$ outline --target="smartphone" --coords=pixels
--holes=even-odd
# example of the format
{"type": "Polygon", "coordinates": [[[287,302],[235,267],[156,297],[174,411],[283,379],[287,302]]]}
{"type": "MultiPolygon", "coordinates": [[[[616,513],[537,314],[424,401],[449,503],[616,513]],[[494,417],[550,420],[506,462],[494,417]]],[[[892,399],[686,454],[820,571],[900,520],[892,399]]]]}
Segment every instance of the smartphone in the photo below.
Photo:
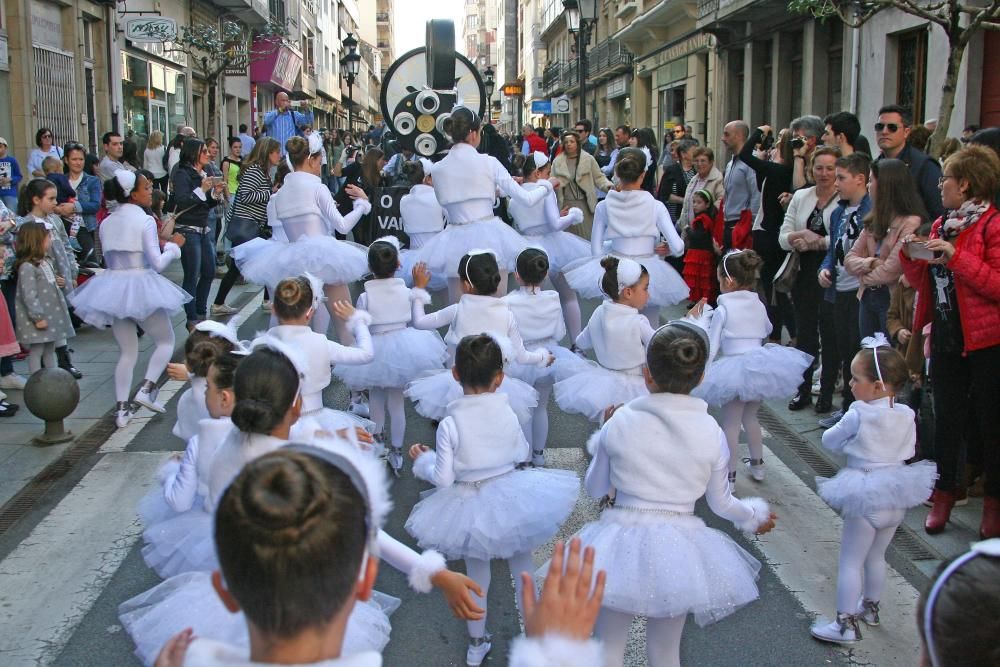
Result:
{"type": "Polygon", "coordinates": [[[921,241],[911,241],[907,243],[907,251],[911,259],[930,261],[936,258],[936,253],[926,247],[926,243],[921,241]]]}

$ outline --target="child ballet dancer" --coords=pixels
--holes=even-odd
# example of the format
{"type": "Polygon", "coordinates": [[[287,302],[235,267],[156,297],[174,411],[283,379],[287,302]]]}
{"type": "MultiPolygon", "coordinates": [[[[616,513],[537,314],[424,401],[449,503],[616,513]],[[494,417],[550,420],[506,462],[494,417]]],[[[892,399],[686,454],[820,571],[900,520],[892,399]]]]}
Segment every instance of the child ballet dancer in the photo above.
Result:
{"type": "MultiPolygon", "coordinates": [[[[412,185],[410,191],[400,199],[400,212],[403,228],[409,239],[409,251],[401,253],[402,275],[408,286],[412,286],[412,269],[417,262],[418,250],[445,228],[444,212],[434,193],[432,171],[433,163],[425,157],[418,160],[404,163],[403,168],[404,175],[412,185]]],[[[447,277],[441,273],[433,276],[427,289],[432,293],[447,290],[447,277]]]]}
{"type": "Polygon", "coordinates": [[[711,360],[705,379],[692,393],[714,406],[722,406],[722,427],[727,439],[730,455],[729,476],[731,482],[735,482],[739,450],[738,441],[741,425],[747,437],[750,456],[744,461],[752,478],[759,482],[764,481],[763,437],[757,414],[762,400],[784,398],[794,395],[804,372],[811,364],[812,356],[794,348],[763,342],[771,332],[772,326],[756,288],[761,258],[753,249],[727,252],[719,263],[718,276],[721,292],[718,298],[718,307],[714,310],[702,300],[691,313],[709,331],[711,360]]]}
{"type": "Polygon", "coordinates": [[[302,385],[302,411],[298,428],[333,432],[346,428],[362,427],[368,430],[375,430],[372,422],[350,413],[324,407],[322,394],[332,379],[331,370],[336,365],[360,365],[370,363],[374,358],[372,339],[368,328],[371,318],[367,312],[355,309],[348,301],[336,302],[330,309],[338,319],[346,322],[346,329],[351,332],[354,345],[348,346],[329,340],[325,334],[312,331],[310,322],[316,315],[322,295],[322,285],[318,279],[309,275],[283,279],[277,284],[272,295],[272,308],[278,323],[261,338],[274,339],[298,351],[305,365],[305,373],[302,385]]]}
{"type": "Polygon", "coordinates": [[[673,321],[658,329],[649,340],[642,373],[650,394],[619,407],[587,444],[593,456],[584,481],[586,492],[595,499],[615,495],[599,519],[584,526],[578,534],[584,545],[596,548],[595,566],[610,573],[595,634],[603,642],[605,667],[622,666],[631,622],[638,614],[647,617],[646,638],[648,664],[658,667],[679,667],[681,634],[688,613],[701,626],[720,620],[759,597],[756,581],[760,563],[724,533],[708,527],[694,514],[695,502],[704,495],[711,510],[745,532],[763,534],[773,528],[775,518],[762,498],[737,499],[731,495],[732,486],[727,483],[729,455],[724,436],[703,401],[688,395],[702,377],[709,354],[707,335],[691,321],[673,321]]]}
{"type": "Polygon", "coordinates": [[[666,240],[667,250],[675,257],[684,253],[684,244],[678,235],[666,206],[642,188],[648,157],[639,148],[627,148],[620,151],[615,170],[620,182],[619,189],[610,191],[605,199],[596,205],[591,242],[593,257],[571,263],[564,274],[569,285],[585,298],[601,298],[605,296],[601,287],[604,271],[601,258],[606,254],[605,239],[610,241],[612,254],[619,258],[629,258],[641,264],[649,274],[649,299],[642,312],[649,320],[650,326],[659,325],[659,307],[680,303],[688,297],[689,289],[681,276],[656,253],[660,236],[666,240]]]}
{"type": "Polygon", "coordinates": [[[544,455],[549,427],[548,404],[554,381],[555,366],[559,364],[559,359],[579,359],[559,343],[567,333],[558,292],[540,289],[549,271],[548,257],[544,249],[529,247],[518,256],[516,278],[522,288],[502,298],[512,312],[526,349],[532,351],[540,349],[551,352],[558,361],[552,366],[523,365],[511,361],[506,372],[533,386],[538,393],[538,403],[532,414],[529,438],[532,448],[532,464],[537,466],[544,465],[544,455]]]}
{"type": "Polygon", "coordinates": [[[368,263],[374,278],[364,283],[364,292],[358,297],[357,308],[370,314],[374,359],[366,364],[335,366],[334,373],[353,391],[369,390],[369,407],[378,443],[385,444],[386,410],[391,421],[391,449],[388,453],[388,462],[397,476],[403,465],[403,447],[406,424],[403,390],[408,383],[431,371],[442,370],[448,356],[446,347],[437,331],[418,330],[409,326],[412,319],[412,300],[430,303],[430,296],[425,289],[408,289],[402,279],[394,277],[400,265],[398,239],[390,236],[375,241],[368,250],[368,263]]]}
{"type": "Polygon", "coordinates": [[[164,413],[164,407],[157,399],[157,381],[173,355],[174,335],[170,315],[193,297],[160,274],[171,262],[180,257],[184,236],[176,232],[161,252],[155,220],[142,209],[151,205],[152,181],[141,174],[120,170],[104,184],[104,197],[119,204],[99,227],[100,243],[107,270],[91,278],[69,295],[68,300],[82,320],[98,328],[110,326],[120,352],[115,371],[116,423],[119,428],[126,426],[136,410],[129,401],[133,371],[137,363],[139,351],[137,325],[154,341],[154,350],[147,363],[143,383],[134,398],[136,403],[155,412],[164,413]]]}
{"type": "Polygon", "coordinates": [[[217,357],[237,350],[242,351],[242,346],[237,336],[236,328],[233,323],[223,323],[212,320],[204,320],[195,325],[194,329],[185,342],[185,360],[183,364],[168,363],[167,374],[172,379],[190,382],[190,386],[183,392],[178,400],[176,412],[177,420],[172,430],[172,434],[186,442],[196,435],[201,421],[210,417],[206,402],[206,394],[208,383],[207,377],[210,368],[217,357]]]}
{"type": "Polygon", "coordinates": [[[649,298],[650,275],[644,266],[633,260],[609,255],[600,260],[604,273],[600,285],[607,299],[596,308],[587,325],[574,342],[580,349],[594,349],[597,363],[568,360],[556,368],[558,381],[554,386],[556,402],[563,411],[585,415],[589,420],[600,423],[607,407],[623,404],[648,393],[641,369],[645,359],[645,346],[654,332],[648,320],[642,313],[649,298]]]}
{"type": "MultiPolygon", "coordinates": [[[[494,251],[474,249],[460,259],[458,272],[462,277],[461,287],[463,294],[459,302],[425,315],[423,300],[413,300],[413,326],[418,329],[434,329],[449,326],[445,339],[453,359],[456,346],[466,336],[481,333],[489,334],[501,347],[506,361],[515,361],[520,364],[544,367],[552,364],[554,358],[544,347],[531,351],[526,349],[510,307],[497,296],[497,288],[503,278],[494,251]]],[[[413,401],[416,412],[429,419],[440,421],[446,415],[448,403],[462,396],[462,388],[450,372],[443,370],[438,373],[431,374],[410,383],[403,394],[413,401]]],[[[499,391],[507,395],[520,422],[527,430],[534,409],[538,404],[538,394],[529,384],[509,376],[504,376],[499,391]]],[[[415,288],[425,289],[431,277],[424,264],[418,263],[414,268],[413,276],[415,288]]]]}
{"type": "Polygon", "coordinates": [[[883,334],[862,340],[862,347],[851,363],[851,387],[855,400],[837,425],[823,433],[823,447],[846,455],[847,463],[833,479],[817,478],[817,490],[820,496],[843,516],[843,530],[837,578],[836,619],[828,623],[821,621],[810,629],[812,636],[820,640],[837,643],[850,643],[862,639],[859,620],[870,626],[880,625],[879,603],[887,578],[886,550],[907,509],[921,504],[932,492],[937,475],[936,465],[927,459],[907,466],[906,461],[915,456],[916,424],[913,410],[896,400],[896,392],[904,386],[910,375],[904,358],[890,347],[883,334]]]}
{"type": "Polygon", "coordinates": [[[683,277],[690,289],[689,299],[693,304],[704,298],[710,305],[715,305],[717,294],[717,271],[718,255],[721,250],[714,238],[713,233],[717,214],[712,193],[705,189],[695,191],[691,199],[691,207],[694,216],[689,228],[684,231],[684,239],[686,250],[684,257],[683,277]]]}
{"type": "MultiPolygon", "coordinates": [[[[517,469],[530,455],[530,447],[506,396],[495,392],[504,378],[502,349],[490,336],[483,334],[463,337],[456,350],[453,377],[462,384],[463,396],[448,404],[447,415],[438,427],[435,450],[416,443],[410,450],[415,475],[439,488],[414,506],[404,527],[422,547],[436,549],[450,559],[464,558],[467,573],[482,588],[478,602],[484,610],[490,583],[490,560],[506,559],[515,581],[519,607],[523,580],[519,574],[533,569],[532,550],[550,540],[572,511],[579,492],[579,481],[570,471],[536,468],[517,469]]],[[[466,656],[466,665],[480,666],[492,646],[484,617],[467,623],[470,641],[466,656]]]]}
{"type": "Polygon", "coordinates": [[[22,224],[17,233],[15,270],[17,276],[16,299],[16,330],[18,342],[29,350],[28,363],[29,373],[33,374],[43,368],[57,368],[55,349],[57,342],[67,339],[75,334],[61,289],[65,282],[65,277],[56,272],[48,255],[52,241],[52,236],[47,228],[48,222],[27,222],[22,224]]]}
{"type": "MultiPolygon", "coordinates": [[[[590,257],[591,251],[586,241],[575,234],[564,231],[568,226],[582,222],[584,217],[581,209],[573,207],[560,211],[555,192],[550,192],[543,200],[531,206],[512,200],[508,208],[516,227],[532,245],[543,248],[548,256],[549,276],[559,295],[563,316],[570,338],[575,341],[582,328],[582,317],[576,293],[569,285],[562,274],[562,268],[576,260],[590,257]]],[[[530,191],[540,187],[539,181],[547,182],[551,173],[551,164],[545,154],[537,151],[526,157],[523,168],[524,188],[530,191]]]]}

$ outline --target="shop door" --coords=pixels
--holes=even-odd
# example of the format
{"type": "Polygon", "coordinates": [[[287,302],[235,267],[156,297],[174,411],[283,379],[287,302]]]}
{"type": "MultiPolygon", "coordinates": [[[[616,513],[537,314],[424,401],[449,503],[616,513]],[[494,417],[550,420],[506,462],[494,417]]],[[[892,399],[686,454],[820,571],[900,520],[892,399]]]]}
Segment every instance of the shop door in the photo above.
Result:
{"type": "Polygon", "coordinates": [[[159,131],[163,133],[165,137],[165,141],[169,141],[170,133],[168,130],[168,121],[167,106],[166,102],[155,101],[151,101],[150,109],[151,121],[150,131],[159,131]]]}

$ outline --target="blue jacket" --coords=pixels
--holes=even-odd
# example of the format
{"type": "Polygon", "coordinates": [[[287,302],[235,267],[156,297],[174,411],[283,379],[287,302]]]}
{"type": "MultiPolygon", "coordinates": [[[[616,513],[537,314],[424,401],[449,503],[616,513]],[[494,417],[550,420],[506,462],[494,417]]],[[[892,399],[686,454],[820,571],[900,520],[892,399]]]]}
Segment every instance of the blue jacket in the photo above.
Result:
{"type": "Polygon", "coordinates": [[[11,185],[7,188],[0,188],[0,196],[7,197],[16,197],[18,194],[18,186],[23,177],[17,160],[13,157],[9,155],[0,159],[0,163],[10,163],[10,173],[11,185]]]}
{"type": "Polygon", "coordinates": [[[91,231],[95,231],[97,227],[96,215],[100,207],[102,195],[102,183],[98,177],[83,172],[82,179],[76,189],[76,211],[82,215],[86,228],[91,231]]]}
{"type": "MultiPolygon", "coordinates": [[[[836,208],[831,214],[829,236],[829,246],[819,271],[824,269],[829,270],[833,278],[833,285],[825,290],[824,299],[831,303],[835,300],[837,271],[835,257],[836,242],[840,236],[844,213],[850,203],[845,200],[841,200],[836,208]]],[[[859,219],[863,219],[872,208],[872,202],[870,197],[867,193],[858,206],[858,213],[859,219]]]]}

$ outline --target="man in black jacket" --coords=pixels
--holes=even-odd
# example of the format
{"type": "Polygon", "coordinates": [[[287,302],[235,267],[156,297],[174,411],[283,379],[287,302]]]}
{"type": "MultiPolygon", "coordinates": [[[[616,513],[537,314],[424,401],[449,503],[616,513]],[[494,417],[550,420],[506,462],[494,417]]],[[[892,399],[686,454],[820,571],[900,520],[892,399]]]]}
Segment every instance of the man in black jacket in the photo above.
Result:
{"type": "Polygon", "coordinates": [[[882,151],[877,160],[888,158],[898,159],[906,163],[931,220],[935,220],[944,213],[938,182],[942,172],[939,163],[926,154],[910,146],[907,142],[911,127],[910,111],[898,105],[886,105],[879,110],[878,120],[874,127],[878,146],[882,151]]]}

